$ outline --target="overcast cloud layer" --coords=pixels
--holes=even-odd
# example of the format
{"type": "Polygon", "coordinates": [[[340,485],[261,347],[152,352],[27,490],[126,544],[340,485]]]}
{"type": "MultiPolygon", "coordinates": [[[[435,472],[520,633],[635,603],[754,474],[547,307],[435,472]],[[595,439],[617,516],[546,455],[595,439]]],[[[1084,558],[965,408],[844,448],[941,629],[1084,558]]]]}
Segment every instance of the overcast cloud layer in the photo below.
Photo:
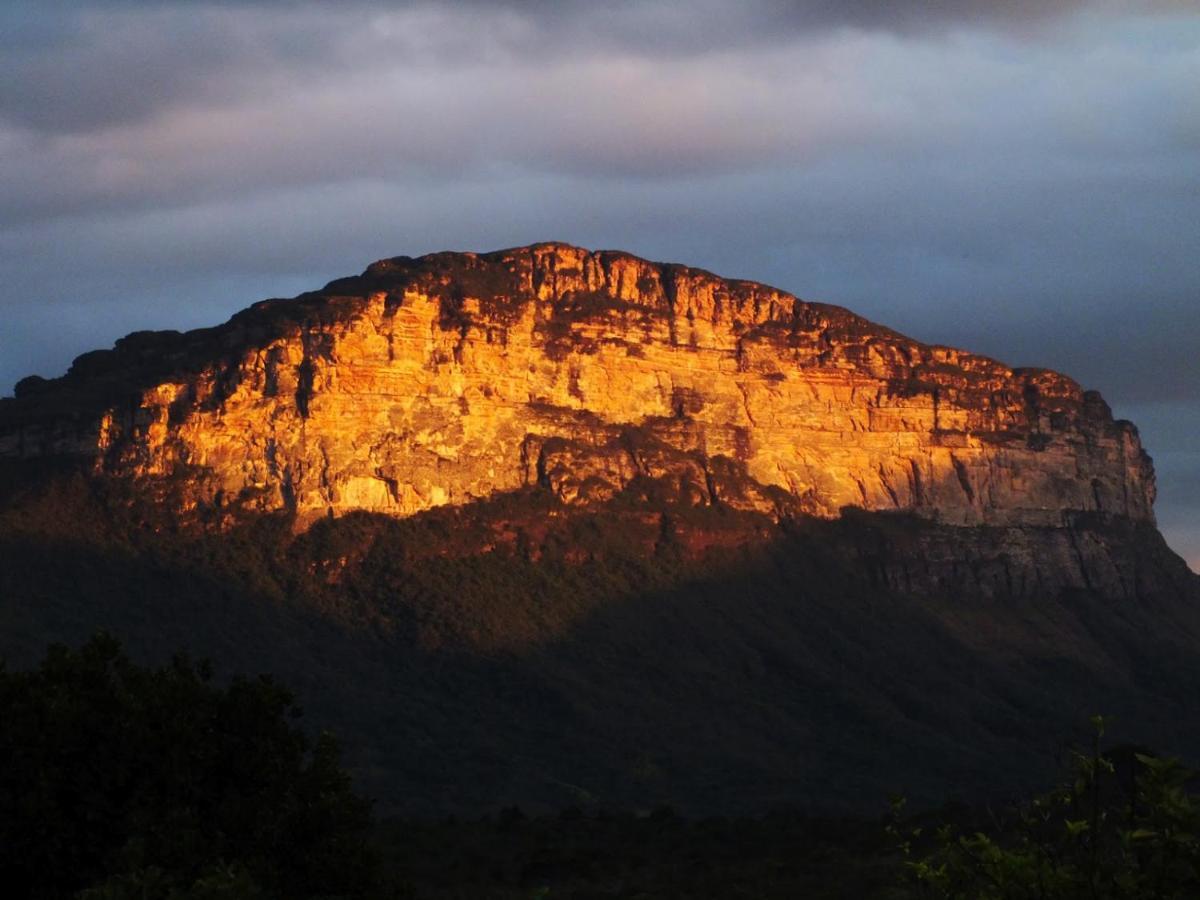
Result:
{"type": "Polygon", "coordinates": [[[1200,569],[1200,13],[1190,2],[782,0],[593,3],[504,0],[444,3],[124,2],[17,2],[0,10],[0,261],[4,274],[0,391],[27,374],[60,375],[73,356],[139,328],[184,328],[215,323],[257,299],[308,290],[381,257],[446,249],[492,249],[551,238],[697,265],[846,306],[921,339],[963,346],[1013,363],[1053,366],[1104,392],[1117,413],[1137,421],[1160,474],[1159,519],[1172,544],[1200,569]]]}

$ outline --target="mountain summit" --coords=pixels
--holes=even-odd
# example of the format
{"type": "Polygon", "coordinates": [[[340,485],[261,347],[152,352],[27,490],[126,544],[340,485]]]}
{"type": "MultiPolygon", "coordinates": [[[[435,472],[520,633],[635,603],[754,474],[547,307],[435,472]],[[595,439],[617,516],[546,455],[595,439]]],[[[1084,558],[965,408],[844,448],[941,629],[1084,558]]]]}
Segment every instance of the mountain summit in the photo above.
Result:
{"type": "Polygon", "coordinates": [[[1065,513],[1086,511],[1152,522],[1153,471],[1131,424],[1115,420],[1099,395],[1047,370],[1017,369],[955,349],[921,344],[838,307],[806,302],[758,283],[722,279],[696,269],[552,243],[486,254],[454,253],[385,260],[311,295],[259,303],[218,328],[186,333],[139,333],[78,359],[64,379],[26,380],[0,409],[0,457],[25,458],[65,453],[94,461],[97,470],[120,476],[183,478],[186,507],[295,511],[302,520],[359,510],[404,516],[446,504],[459,505],[538,483],[569,505],[605,502],[639,479],[662,480],[686,504],[726,504],[770,513],[836,516],[843,507],[907,511],[952,524],[1060,525],[1065,513]]]}

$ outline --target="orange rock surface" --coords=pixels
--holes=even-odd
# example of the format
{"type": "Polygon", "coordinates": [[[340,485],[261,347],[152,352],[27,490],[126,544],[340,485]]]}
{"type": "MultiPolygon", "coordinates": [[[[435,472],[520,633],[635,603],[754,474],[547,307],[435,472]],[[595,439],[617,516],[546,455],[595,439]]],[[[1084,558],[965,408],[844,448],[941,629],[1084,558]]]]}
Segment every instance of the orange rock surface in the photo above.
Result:
{"type": "Polygon", "coordinates": [[[220,327],[187,333],[139,333],[81,358],[61,380],[28,379],[0,407],[0,457],[84,456],[103,472],[132,477],[163,476],[181,485],[181,505],[295,511],[301,521],[360,509],[400,516],[540,483],[569,504],[589,504],[650,482],[682,502],[836,517],[843,507],[909,510],[950,524],[1053,525],[1079,509],[1152,522],[1153,471],[1132,424],[1114,419],[1100,396],[1051,371],[1011,368],[992,359],[912,340],[837,307],[803,301],[758,283],[725,280],[703,271],[558,243],[484,254],[455,253],[385,260],[315,293],[257,304],[220,327]]]}

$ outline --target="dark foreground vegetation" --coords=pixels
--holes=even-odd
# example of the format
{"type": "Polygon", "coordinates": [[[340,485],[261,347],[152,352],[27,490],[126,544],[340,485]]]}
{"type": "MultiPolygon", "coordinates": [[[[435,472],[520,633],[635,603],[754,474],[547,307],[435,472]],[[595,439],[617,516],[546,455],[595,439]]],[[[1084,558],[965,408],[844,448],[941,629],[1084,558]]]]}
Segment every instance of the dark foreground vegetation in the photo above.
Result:
{"type": "MultiPolygon", "coordinates": [[[[1200,800],[1196,793],[1196,774],[1173,759],[1162,758],[1128,745],[1102,751],[1105,721],[1094,717],[1095,735],[1091,753],[1072,752],[1066,778],[1050,791],[1023,802],[993,810],[949,816],[926,816],[914,823],[899,817],[888,826],[904,857],[903,873],[909,895],[940,900],[1019,900],[1179,900],[1200,897],[1200,800]]],[[[893,801],[898,813],[903,801],[893,801]]]]}
{"type": "Polygon", "coordinates": [[[514,807],[484,818],[373,822],[369,803],[354,793],[331,736],[306,737],[290,692],[267,677],[218,681],[208,665],[179,657],[164,667],[132,664],[112,637],[99,635],[76,651],[54,645],[36,670],[0,672],[0,880],[6,896],[47,900],[290,900],[294,898],[642,898],[881,898],[885,900],[1183,900],[1200,896],[1200,807],[1192,771],[1130,745],[1103,750],[1105,722],[1097,717],[1092,749],[1071,754],[1065,779],[1053,789],[1026,801],[982,810],[959,805],[911,816],[900,799],[877,819],[823,818],[787,811],[754,818],[685,819],[666,808],[643,814],[567,811],[530,818],[514,807]]]}
{"type": "Polygon", "coordinates": [[[417,896],[444,900],[479,897],[666,898],[877,898],[881,900],[1184,900],[1200,896],[1200,806],[1193,773],[1178,763],[1125,745],[1102,751],[1104,720],[1095,719],[1096,737],[1090,752],[1072,752],[1063,781],[1049,791],[1010,805],[985,809],[954,806],[913,815],[905,812],[903,799],[893,798],[891,815],[878,819],[823,819],[783,812],[759,818],[685,820],[664,809],[646,816],[582,814],[572,809],[555,818],[527,819],[514,809],[481,821],[432,824],[390,823],[379,831],[387,863],[410,879],[417,896]]]}
{"type": "Polygon", "coordinates": [[[709,898],[904,898],[912,896],[901,880],[900,857],[881,820],[825,819],[783,812],[756,818],[686,819],[664,809],[641,815],[626,813],[582,813],[572,808],[556,816],[530,817],[511,809],[485,819],[432,822],[386,822],[379,828],[379,844],[385,864],[420,900],[442,900],[542,898],[670,900],[709,898]]]}
{"type": "Polygon", "coordinates": [[[364,897],[377,886],[376,869],[366,843],[371,822],[369,805],[350,790],[350,779],[339,765],[337,746],[327,733],[311,742],[298,727],[291,693],[267,678],[215,684],[209,667],[180,657],[161,669],[133,665],[113,638],[101,634],[77,651],[54,645],[38,670],[0,673],[0,884],[5,896],[17,898],[85,898],[89,900],[364,897]]]}

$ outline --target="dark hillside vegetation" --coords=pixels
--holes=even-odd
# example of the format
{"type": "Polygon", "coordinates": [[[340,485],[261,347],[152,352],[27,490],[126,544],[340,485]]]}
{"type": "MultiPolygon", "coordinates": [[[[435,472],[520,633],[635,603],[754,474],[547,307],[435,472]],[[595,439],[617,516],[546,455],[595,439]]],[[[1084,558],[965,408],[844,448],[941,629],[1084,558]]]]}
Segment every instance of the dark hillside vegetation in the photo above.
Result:
{"type": "Polygon", "coordinates": [[[139,667],[126,657],[115,639],[101,633],[76,650],[55,644],[35,670],[0,674],[0,876],[13,895],[44,900],[277,900],[308,897],[325,900],[476,900],[542,897],[674,900],[733,897],[973,900],[1185,900],[1200,890],[1200,811],[1195,774],[1174,760],[1125,743],[1101,751],[1106,721],[1100,719],[1091,752],[1073,750],[1055,788],[1011,803],[972,807],[961,803],[911,814],[897,797],[889,815],[832,817],[785,809],[758,816],[686,818],[665,807],[639,813],[570,807],[555,814],[528,815],[514,806],[480,818],[408,818],[372,824],[368,803],[351,792],[331,734],[310,742],[295,724],[300,716],[287,689],[268,676],[215,678],[211,665],[178,655],[165,667],[139,667]]]}
{"type": "Polygon", "coordinates": [[[12,669],[34,665],[50,638],[78,644],[100,626],[114,632],[138,660],[164,662],[177,648],[212,659],[225,671],[272,672],[293,688],[310,717],[340,734],[357,783],[387,815],[477,815],[516,805],[531,813],[564,808],[649,810],[667,803],[684,814],[756,814],[786,806],[818,813],[876,812],[890,791],[905,791],[919,804],[1007,797],[1047,782],[1081,712],[1103,710],[1118,717],[1128,738],[1194,760],[1200,747],[1200,672],[1195,579],[1152,530],[1117,520],[1087,522],[1087,540],[1127,549],[1129,578],[1159,586],[1139,599],[1113,600],[1082,589],[1045,595],[1006,590],[992,531],[952,529],[908,517],[851,513],[837,521],[794,518],[783,525],[723,507],[684,507],[647,496],[620,497],[604,507],[572,512],[537,490],[403,520],[361,514],[320,522],[297,536],[286,516],[187,528],[158,511],[150,485],[135,492],[70,470],[9,465],[0,474],[0,648],[12,669]]]}

